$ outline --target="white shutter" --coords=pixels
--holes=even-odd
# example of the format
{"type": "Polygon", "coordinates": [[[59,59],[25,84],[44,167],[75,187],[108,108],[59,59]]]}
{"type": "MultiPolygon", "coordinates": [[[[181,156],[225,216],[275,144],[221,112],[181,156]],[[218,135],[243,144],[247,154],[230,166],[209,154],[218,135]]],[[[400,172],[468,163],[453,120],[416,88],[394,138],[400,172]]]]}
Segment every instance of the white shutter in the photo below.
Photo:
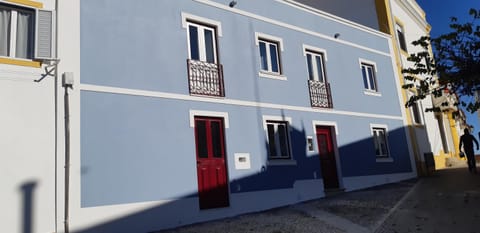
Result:
{"type": "Polygon", "coordinates": [[[55,30],[55,16],[54,11],[44,10],[37,10],[36,15],[35,48],[35,59],[39,59],[46,60],[55,59],[56,55],[55,52],[55,40],[54,36],[55,30]]]}

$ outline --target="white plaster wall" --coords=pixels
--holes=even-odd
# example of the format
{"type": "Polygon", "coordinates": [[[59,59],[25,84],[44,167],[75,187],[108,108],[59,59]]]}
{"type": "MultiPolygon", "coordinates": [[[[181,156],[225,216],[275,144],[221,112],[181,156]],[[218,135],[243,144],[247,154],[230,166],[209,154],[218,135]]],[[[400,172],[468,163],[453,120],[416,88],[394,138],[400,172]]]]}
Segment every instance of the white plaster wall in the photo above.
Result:
{"type": "Polygon", "coordinates": [[[0,231],[16,233],[25,232],[53,232],[55,228],[55,118],[54,91],[54,80],[50,77],[38,83],[33,81],[40,77],[41,69],[19,67],[8,65],[0,65],[0,107],[1,111],[0,118],[0,152],[2,160],[0,164],[0,182],[2,189],[0,193],[0,223],[0,231]]]}
{"type": "MultiPolygon", "coordinates": [[[[58,45],[58,57],[60,61],[58,68],[59,80],[61,80],[62,75],[67,72],[72,72],[74,79],[73,90],[69,89],[70,111],[70,124],[71,142],[70,155],[71,159],[69,164],[70,170],[68,199],[68,217],[65,216],[65,168],[65,142],[64,132],[65,128],[64,113],[64,95],[65,91],[60,82],[58,85],[59,90],[58,95],[58,105],[62,106],[57,116],[58,118],[58,155],[57,169],[59,172],[57,190],[58,201],[57,210],[58,213],[56,221],[58,226],[58,232],[64,232],[65,228],[64,222],[68,222],[70,231],[73,231],[78,224],[78,219],[81,219],[78,213],[80,209],[80,156],[79,145],[80,141],[79,136],[79,86],[78,86],[80,74],[80,24],[79,20],[80,0],[74,0],[64,1],[58,0],[57,13],[58,23],[57,27],[58,35],[57,41],[58,45]]],[[[84,216],[85,219],[99,218],[90,211],[90,216],[84,216]]]]}
{"type": "MultiPolygon", "coordinates": [[[[14,65],[0,64],[0,153],[2,160],[0,164],[0,184],[2,188],[0,194],[0,231],[15,233],[47,233],[54,232],[56,228],[55,215],[55,182],[56,170],[55,163],[56,159],[55,148],[55,79],[50,76],[39,82],[33,81],[40,79],[41,75],[45,73],[44,67],[37,68],[14,65]]],[[[35,0],[43,4],[43,9],[53,10],[55,6],[55,0],[35,0]]]]}
{"type": "MultiPolygon", "coordinates": [[[[390,0],[392,13],[393,16],[400,20],[403,25],[404,33],[407,45],[408,55],[422,50],[410,43],[420,38],[420,37],[428,34],[426,27],[428,25],[425,19],[422,19],[424,13],[418,5],[414,1],[406,0],[390,0]],[[406,5],[412,6],[409,8],[404,6],[406,5]]],[[[432,99],[427,98],[422,100],[419,105],[421,109],[423,125],[415,128],[419,148],[418,151],[421,155],[428,152],[434,152],[434,154],[438,154],[441,147],[441,139],[437,121],[433,112],[425,112],[425,109],[432,107],[432,99]]],[[[407,56],[401,54],[403,67],[407,67],[413,65],[412,63],[407,61],[407,56]]]]}
{"type": "Polygon", "coordinates": [[[351,191],[363,189],[376,186],[392,183],[399,182],[410,179],[416,178],[417,176],[416,172],[411,172],[409,173],[402,173],[382,175],[363,176],[353,177],[348,177],[343,179],[346,191],[351,191]]]}

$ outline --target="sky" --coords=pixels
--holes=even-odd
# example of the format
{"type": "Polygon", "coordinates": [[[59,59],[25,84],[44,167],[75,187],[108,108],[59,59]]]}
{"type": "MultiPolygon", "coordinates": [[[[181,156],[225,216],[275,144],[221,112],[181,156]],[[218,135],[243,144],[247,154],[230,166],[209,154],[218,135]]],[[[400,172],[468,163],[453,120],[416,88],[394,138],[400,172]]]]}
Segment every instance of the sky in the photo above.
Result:
{"type": "MultiPolygon", "coordinates": [[[[455,17],[458,19],[458,23],[462,23],[470,21],[472,18],[468,13],[471,8],[475,9],[480,10],[480,0],[417,0],[417,2],[422,8],[425,11],[428,23],[432,26],[431,32],[430,33],[432,37],[437,37],[440,35],[447,33],[451,31],[449,27],[450,21],[450,17],[455,17]]],[[[473,134],[477,137],[480,130],[480,125],[477,113],[471,114],[465,111],[467,118],[467,123],[474,126],[473,134]]]]}

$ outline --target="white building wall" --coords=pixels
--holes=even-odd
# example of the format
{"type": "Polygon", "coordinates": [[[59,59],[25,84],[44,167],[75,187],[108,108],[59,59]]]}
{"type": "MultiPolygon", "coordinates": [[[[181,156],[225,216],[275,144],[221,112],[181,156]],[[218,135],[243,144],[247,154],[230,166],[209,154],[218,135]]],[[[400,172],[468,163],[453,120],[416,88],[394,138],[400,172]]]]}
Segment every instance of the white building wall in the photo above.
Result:
{"type": "MultiPolygon", "coordinates": [[[[45,64],[40,68],[5,63],[18,63],[18,59],[11,59],[0,56],[0,107],[1,111],[0,118],[0,153],[2,160],[0,164],[0,184],[2,188],[0,194],[0,231],[15,233],[52,232],[56,231],[55,214],[55,178],[56,174],[55,133],[55,81],[53,77],[49,76],[37,82],[45,72],[45,64]]],[[[42,1],[0,1],[0,3],[12,3],[34,9],[27,4],[43,3],[43,9],[53,10],[55,5],[54,0],[44,0],[42,1]]]]}
{"type": "Polygon", "coordinates": [[[54,193],[55,189],[55,115],[53,79],[47,78],[38,83],[33,81],[40,77],[41,70],[34,68],[26,68],[0,64],[0,107],[3,111],[0,115],[0,127],[3,131],[0,135],[0,153],[4,161],[0,164],[0,181],[2,188],[0,203],[2,207],[0,218],[2,222],[2,232],[26,232],[23,228],[30,228],[34,232],[50,232],[54,230],[55,197],[54,193]]]}
{"type": "MultiPolygon", "coordinates": [[[[390,0],[391,12],[394,17],[394,23],[398,23],[403,26],[405,38],[407,45],[407,50],[408,54],[416,53],[422,50],[422,48],[414,46],[411,43],[423,36],[428,35],[428,24],[423,17],[424,17],[424,13],[415,1],[411,0],[390,0]]],[[[422,117],[422,124],[415,125],[415,129],[418,145],[418,152],[422,157],[423,161],[423,154],[429,152],[436,154],[440,153],[441,145],[441,138],[437,120],[433,112],[425,112],[425,109],[430,108],[433,106],[431,98],[427,98],[419,102],[419,105],[422,117]]],[[[403,67],[408,67],[414,64],[408,61],[407,60],[408,55],[399,51],[403,67]]]]}

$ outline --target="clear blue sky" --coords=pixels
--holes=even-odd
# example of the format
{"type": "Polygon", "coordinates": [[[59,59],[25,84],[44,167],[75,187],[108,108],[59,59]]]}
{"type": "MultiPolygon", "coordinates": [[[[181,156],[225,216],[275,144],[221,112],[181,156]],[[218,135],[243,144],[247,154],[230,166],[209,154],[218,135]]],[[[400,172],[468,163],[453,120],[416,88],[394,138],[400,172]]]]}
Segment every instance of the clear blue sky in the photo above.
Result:
{"type": "MultiPolygon", "coordinates": [[[[432,27],[431,34],[432,37],[436,37],[442,34],[447,33],[451,31],[449,27],[450,21],[450,17],[456,17],[459,23],[468,22],[472,19],[468,13],[470,8],[480,9],[480,0],[417,0],[417,2],[422,8],[426,14],[427,20],[432,27]]],[[[480,126],[477,113],[473,114],[466,112],[467,118],[467,123],[474,126],[474,135],[478,137],[478,133],[480,130],[480,126]]]]}

